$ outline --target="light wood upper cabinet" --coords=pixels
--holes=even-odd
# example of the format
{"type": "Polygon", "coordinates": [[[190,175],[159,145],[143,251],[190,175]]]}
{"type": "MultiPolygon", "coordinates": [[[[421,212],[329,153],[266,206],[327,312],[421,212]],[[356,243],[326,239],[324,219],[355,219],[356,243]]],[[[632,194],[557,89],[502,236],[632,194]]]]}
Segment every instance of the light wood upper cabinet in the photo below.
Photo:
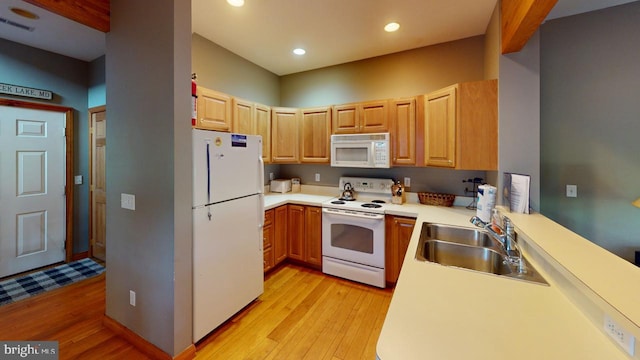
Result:
{"type": "Polygon", "coordinates": [[[361,113],[361,123],[360,132],[367,133],[372,133],[385,132],[389,131],[389,125],[388,102],[387,100],[382,100],[378,101],[371,101],[359,104],[361,113]]]}
{"type": "Polygon", "coordinates": [[[425,160],[427,166],[455,167],[456,152],[456,98],[457,84],[429,94],[427,96],[425,100],[425,160]]]}
{"type": "Polygon", "coordinates": [[[252,102],[236,98],[233,98],[232,103],[232,110],[233,116],[232,127],[232,131],[236,133],[245,134],[256,134],[255,119],[255,106],[252,102]]]}
{"type": "Polygon", "coordinates": [[[468,170],[497,170],[498,150],[497,80],[487,80],[474,82],[460,83],[424,96],[424,158],[425,165],[468,170]]]}
{"type": "Polygon", "coordinates": [[[392,165],[416,165],[416,99],[412,97],[406,99],[394,100],[390,102],[390,117],[392,144],[392,165]]]}
{"type": "Polygon", "coordinates": [[[302,163],[321,163],[328,164],[330,161],[330,147],[331,125],[331,107],[321,107],[317,108],[301,109],[300,137],[300,159],[302,163]]]}
{"type": "Polygon", "coordinates": [[[273,163],[299,163],[299,142],[298,138],[299,114],[299,110],[294,108],[286,108],[274,107],[271,112],[272,130],[272,152],[271,154],[273,163]]]}
{"type": "Polygon", "coordinates": [[[346,104],[342,105],[337,105],[333,106],[332,126],[332,130],[334,134],[350,133],[354,133],[358,132],[359,126],[358,112],[356,104],[346,104]]]}
{"type": "Polygon", "coordinates": [[[268,106],[259,104],[255,104],[255,135],[262,135],[262,147],[263,145],[262,157],[264,162],[267,163],[271,162],[271,110],[268,106]]]}
{"type": "Polygon", "coordinates": [[[370,133],[385,132],[389,131],[389,118],[388,109],[389,105],[387,100],[381,100],[379,101],[372,101],[360,103],[337,105],[333,107],[332,128],[333,134],[366,133],[370,133]]]}
{"type": "Polygon", "coordinates": [[[197,88],[197,111],[196,128],[212,130],[224,131],[228,132],[231,131],[232,115],[232,106],[231,97],[225,94],[218,92],[199,86],[197,88]]]}

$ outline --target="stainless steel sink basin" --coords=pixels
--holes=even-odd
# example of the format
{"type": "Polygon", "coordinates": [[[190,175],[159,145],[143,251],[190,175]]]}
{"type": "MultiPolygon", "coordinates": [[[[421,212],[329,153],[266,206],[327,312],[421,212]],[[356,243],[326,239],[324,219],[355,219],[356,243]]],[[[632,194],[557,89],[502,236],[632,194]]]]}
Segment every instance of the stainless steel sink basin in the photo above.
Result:
{"type": "Polygon", "coordinates": [[[488,233],[482,230],[462,227],[431,223],[423,223],[421,234],[421,240],[425,241],[430,240],[441,240],[449,242],[474,246],[487,247],[491,248],[497,245],[488,233]]]}
{"type": "Polygon", "coordinates": [[[485,230],[433,223],[423,223],[421,231],[419,244],[415,256],[416,260],[436,263],[446,266],[457,267],[490,274],[542,284],[548,284],[545,280],[529,262],[523,257],[525,272],[519,272],[517,266],[508,262],[504,248],[498,241],[493,239],[485,230]]]}
{"type": "Polygon", "coordinates": [[[434,262],[447,266],[453,266],[500,275],[508,274],[512,273],[510,266],[505,264],[503,255],[489,248],[462,244],[438,240],[429,240],[420,242],[418,252],[416,256],[418,260],[434,262]]]}

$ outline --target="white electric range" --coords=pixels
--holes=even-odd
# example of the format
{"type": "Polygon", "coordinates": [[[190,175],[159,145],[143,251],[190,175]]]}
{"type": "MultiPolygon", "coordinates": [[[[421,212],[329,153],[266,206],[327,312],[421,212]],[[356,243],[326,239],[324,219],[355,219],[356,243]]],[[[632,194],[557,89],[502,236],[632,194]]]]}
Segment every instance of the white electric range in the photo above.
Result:
{"type": "Polygon", "coordinates": [[[352,196],[346,198],[339,196],[323,203],[322,234],[323,272],[332,275],[384,288],[386,284],[385,279],[385,223],[384,218],[385,206],[391,202],[391,187],[394,182],[390,179],[359,178],[353,177],[341,177],[339,187],[345,194],[344,188],[349,189],[352,196]]]}

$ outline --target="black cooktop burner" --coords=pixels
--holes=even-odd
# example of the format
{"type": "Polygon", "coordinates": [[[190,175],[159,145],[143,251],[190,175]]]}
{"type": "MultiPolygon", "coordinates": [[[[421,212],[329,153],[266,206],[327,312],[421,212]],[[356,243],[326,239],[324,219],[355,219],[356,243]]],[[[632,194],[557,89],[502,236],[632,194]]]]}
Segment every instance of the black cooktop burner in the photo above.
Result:
{"type": "Polygon", "coordinates": [[[339,200],[334,200],[336,201],[331,201],[331,205],[332,204],[340,205],[345,204],[345,201],[339,200]]]}
{"type": "Polygon", "coordinates": [[[386,203],[386,201],[382,200],[381,200],[375,199],[377,200],[372,200],[371,203],[382,204],[386,203]]]}
{"type": "Polygon", "coordinates": [[[355,198],[341,198],[343,197],[339,198],[339,201],[355,201],[355,198]]]}
{"type": "Polygon", "coordinates": [[[366,204],[362,204],[361,206],[367,208],[380,208],[383,206],[375,203],[364,203],[366,204]]]}

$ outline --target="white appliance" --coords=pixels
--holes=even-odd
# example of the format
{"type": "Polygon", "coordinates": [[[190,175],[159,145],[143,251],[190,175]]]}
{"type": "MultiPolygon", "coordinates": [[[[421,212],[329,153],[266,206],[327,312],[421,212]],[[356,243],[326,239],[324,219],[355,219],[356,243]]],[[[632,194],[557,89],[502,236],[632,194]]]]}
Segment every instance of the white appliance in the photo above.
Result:
{"type": "Polygon", "coordinates": [[[344,198],[338,197],[330,200],[322,204],[322,236],[323,272],[332,275],[383,288],[386,286],[385,275],[385,205],[391,203],[391,188],[393,180],[387,179],[353,178],[341,177],[339,185],[339,189],[352,189],[356,196],[344,198]]]}
{"type": "Polygon", "coordinates": [[[389,133],[372,133],[370,134],[340,134],[331,136],[331,166],[336,167],[382,168],[390,168],[390,151],[391,149],[389,133]]]}
{"type": "Polygon", "coordinates": [[[270,191],[273,192],[282,193],[286,193],[292,191],[292,183],[290,179],[275,179],[270,181],[270,191]]]}
{"type": "Polygon", "coordinates": [[[193,146],[193,337],[194,344],[263,293],[263,239],[262,228],[264,220],[262,143],[261,136],[235,134],[194,129],[192,134],[193,146]]]}

